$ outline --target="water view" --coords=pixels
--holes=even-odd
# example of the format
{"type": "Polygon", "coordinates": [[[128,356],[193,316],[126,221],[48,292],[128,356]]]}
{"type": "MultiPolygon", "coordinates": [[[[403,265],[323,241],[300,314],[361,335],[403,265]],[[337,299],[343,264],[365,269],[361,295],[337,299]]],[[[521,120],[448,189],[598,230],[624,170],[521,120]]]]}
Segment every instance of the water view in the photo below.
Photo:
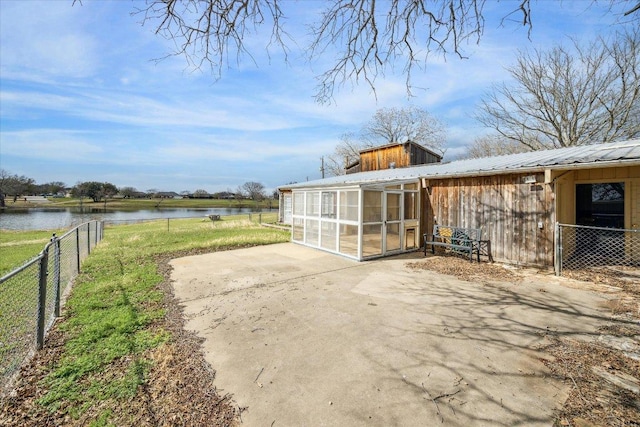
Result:
{"type": "Polygon", "coordinates": [[[39,230],[69,228],[91,220],[102,220],[115,223],[129,221],[174,218],[203,217],[210,215],[232,215],[265,212],[274,212],[278,210],[251,208],[174,208],[127,210],[108,210],[85,207],[81,208],[37,208],[0,211],[0,229],[11,230],[39,230]]]}

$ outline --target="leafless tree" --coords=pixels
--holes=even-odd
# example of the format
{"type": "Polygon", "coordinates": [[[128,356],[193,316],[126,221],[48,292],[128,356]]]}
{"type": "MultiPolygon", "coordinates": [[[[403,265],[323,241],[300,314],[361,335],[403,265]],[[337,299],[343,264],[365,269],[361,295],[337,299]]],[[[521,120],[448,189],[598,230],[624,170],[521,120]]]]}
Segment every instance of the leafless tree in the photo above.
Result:
{"type": "Polygon", "coordinates": [[[441,154],[445,151],[444,147],[446,136],[446,132],[444,124],[425,110],[414,106],[399,108],[386,108],[378,109],[370,121],[365,124],[358,134],[350,133],[344,134],[332,154],[328,156],[325,166],[330,175],[340,175],[345,173],[345,166],[359,159],[359,152],[365,148],[392,143],[400,143],[412,141],[441,154]]]}
{"type": "Polygon", "coordinates": [[[252,200],[257,201],[263,200],[265,196],[264,192],[265,190],[263,184],[256,182],[247,182],[242,185],[242,193],[252,200]]]}
{"type": "Polygon", "coordinates": [[[492,134],[478,137],[468,146],[466,151],[460,158],[479,158],[504,155],[519,153],[530,151],[528,147],[515,141],[504,138],[500,135],[492,134]]]}
{"type": "Polygon", "coordinates": [[[345,174],[345,167],[359,159],[359,152],[363,149],[373,145],[372,144],[362,139],[357,139],[357,137],[354,133],[350,132],[342,135],[340,141],[336,146],[333,153],[325,157],[325,169],[328,176],[336,176],[345,174]]]}
{"type": "Polygon", "coordinates": [[[206,190],[202,189],[198,189],[193,192],[193,197],[196,198],[209,198],[212,196],[206,190]]]}
{"type": "Polygon", "coordinates": [[[640,136],[640,65],[639,61],[640,45],[640,30],[636,28],[609,39],[599,38],[586,46],[574,41],[570,49],[560,46],[547,51],[534,50],[533,53],[521,52],[515,65],[508,69],[515,82],[513,85],[503,84],[495,86],[482,103],[481,112],[478,117],[481,123],[496,130],[502,137],[525,146],[532,150],[607,142],[640,136]]]}
{"type": "MultiPolygon", "coordinates": [[[[332,55],[329,67],[319,75],[316,97],[319,102],[330,102],[337,87],[347,82],[356,83],[363,80],[375,91],[376,79],[390,70],[401,70],[406,79],[407,92],[411,95],[413,70],[423,68],[430,54],[464,56],[464,46],[470,42],[479,43],[483,33],[485,0],[386,0],[326,0],[323,4],[319,19],[311,25],[309,46],[300,46],[309,52],[310,58],[332,55]]],[[[224,69],[246,57],[256,63],[246,41],[247,37],[257,33],[263,26],[269,31],[265,45],[268,55],[273,48],[283,52],[286,61],[290,44],[296,44],[285,29],[287,1],[279,0],[148,0],[143,7],[137,7],[134,13],[141,17],[143,25],[153,25],[157,34],[173,42],[176,49],[170,54],[183,55],[194,68],[209,66],[216,77],[220,77],[224,69]]],[[[530,32],[533,26],[530,0],[519,0],[505,9],[503,21],[507,19],[518,22],[530,32]]],[[[634,21],[640,6],[639,0],[627,0],[630,4],[625,19],[634,21]]]]}

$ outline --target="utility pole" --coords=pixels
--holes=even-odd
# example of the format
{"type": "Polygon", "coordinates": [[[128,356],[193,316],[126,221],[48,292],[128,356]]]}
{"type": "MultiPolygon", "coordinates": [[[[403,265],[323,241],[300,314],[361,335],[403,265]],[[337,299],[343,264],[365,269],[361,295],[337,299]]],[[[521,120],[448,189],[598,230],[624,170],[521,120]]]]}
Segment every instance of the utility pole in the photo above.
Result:
{"type": "Polygon", "coordinates": [[[324,179],[325,177],[324,157],[322,155],[321,160],[321,165],[320,169],[322,178],[324,179]]]}

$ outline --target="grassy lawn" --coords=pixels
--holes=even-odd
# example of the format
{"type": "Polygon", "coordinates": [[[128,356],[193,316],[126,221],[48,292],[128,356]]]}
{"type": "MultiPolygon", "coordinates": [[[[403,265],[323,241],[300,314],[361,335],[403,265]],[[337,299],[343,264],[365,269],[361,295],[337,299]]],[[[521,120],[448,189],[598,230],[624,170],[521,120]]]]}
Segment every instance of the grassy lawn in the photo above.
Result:
{"type": "Polygon", "coordinates": [[[43,249],[47,242],[49,242],[54,232],[59,236],[66,232],[63,230],[31,231],[24,231],[2,230],[0,233],[0,277],[23,264],[38,255],[43,249]]]}
{"type": "MultiPolygon", "coordinates": [[[[165,315],[164,301],[165,295],[159,286],[164,277],[158,270],[158,258],[179,254],[221,250],[289,241],[290,235],[288,231],[262,227],[245,216],[225,217],[220,221],[213,222],[201,219],[172,220],[169,233],[164,221],[106,227],[102,241],[84,263],[66,305],[63,321],[59,323],[56,333],[62,334],[64,343],[59,355],[46,368],[46,373],[38,386],[43,390],[36,405],[57,417],[90,420],[90,425],[110,425],[122,423],[122,411],[145,383],[147,374],[154,364],[153,358],[149,356],[155,349],[172,340],[171,333],[158,326],[165,315]],[[113,413],[119,413],[117,422],[111,419],[113,413]]],[[[46,241],[46,237],[35,232],[24,241],[38,240],[38,252],[46,241]]],[[[263,215],[263,221],[270,220],[263,215]]]]}

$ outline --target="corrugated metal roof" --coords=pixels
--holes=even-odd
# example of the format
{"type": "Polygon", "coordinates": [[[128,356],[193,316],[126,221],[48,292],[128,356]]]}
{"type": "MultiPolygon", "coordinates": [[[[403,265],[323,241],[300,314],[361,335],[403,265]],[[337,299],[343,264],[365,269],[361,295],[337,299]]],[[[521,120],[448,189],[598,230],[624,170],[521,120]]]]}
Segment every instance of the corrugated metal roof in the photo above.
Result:
{"type": "Polygon", "coordinates": [[[564,169],[580,168],[590,166],[602,166],[622,164],[640,165],[640,138],[621,142],[580,146],[476,159],[460,160],[448,163],[437,163],[404,168],[381,170],[344,175],[289,185],[280,187],[280,189],[290,189],[312,187],[354,186],[359,185],[397,181],[407,181],[422,178],[432,179],[495,174],[537,172],[546,169],[564,169]]]}

